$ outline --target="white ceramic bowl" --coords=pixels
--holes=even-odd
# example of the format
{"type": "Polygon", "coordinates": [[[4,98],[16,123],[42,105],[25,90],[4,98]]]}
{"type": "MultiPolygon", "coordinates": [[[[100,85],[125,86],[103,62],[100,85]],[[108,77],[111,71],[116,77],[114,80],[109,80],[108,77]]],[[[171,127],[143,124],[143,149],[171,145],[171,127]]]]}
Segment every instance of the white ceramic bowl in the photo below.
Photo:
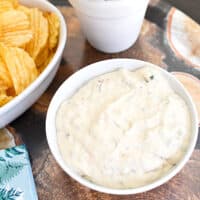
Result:
{"type": "Polygon", "coordinates": [[[67,35],[67,30],[66,26],[65,21],[61,13],[57,8],[47,1],[45,0],[20,0],[19,2],[27,6],[32,7],[37,7],[43,10],[45,10],[53,12],[57,14],[60,20],[60,30],[59,41],[57,49],[55,54],[53,58],[46,68],[45,69],[34,82],[27,87],[21,94],[16,97],[11,101],[2,107],[0,109],[0,128],[4,127],[6,125],[15,119],[30,107],[41,95],[46,89],[49,85],[53,79],[57,71],[60,64],[66,41],[67,35]]]}
{"type": "Polygon", "coordinates": [[[198,130],[198,126],[197,113],[194,105],[190,97],[179,81],[172,75],[166,71],[161,68],[151,64],[142,61],[130,59],[112,59],[95,63],[88,66],[80,70],[67,79],[61,86],[56,93],[51,102],[48,111],[46,121],[46,131],[48,143],[52,153],[57,161],[64,171],[70,175],[73,178],[82,184],[90,188],[101,192],[113,194],[134,194],[147,191],[159,186],[166,182],[178,173],[189,159],[194,149],[197,140],[198,130]],[[184,99],[187,104],[189,108],[192,119],[192,124],[191,139],[188,146],[186,153],[177,165],[165,175],[159,179],[151,183],[144,186],[131,189],[113,189],[98,185],[87,180],[82,177],[72,169],[70,169],[63,159],[59,150],[58,143],[57,145],[56,127],[55,123],[57,111],[60,105],[65,99],[69,98],[84,84],[88,81],[99,75],[109,72],[113,71],[119,68],[126,68],[132,70],[139,68],[146,64],[151,65],[159,69],[162,74],[168,79],[170,83],[172,88],[184,99]]]}
{"type": "Polygon", "coordinates": [[[149,0],[141,0],[137,1],[131,0],[102,0],[98,1],[92,0],[69,0],[75,9],[78,17],[80,21],[83,32],[86,37],[92,46],[101,51],[108,53],[115,53],[123,51],[127,49],[134,44],[140,32],[144,17],[147,7],[149,0]]]}

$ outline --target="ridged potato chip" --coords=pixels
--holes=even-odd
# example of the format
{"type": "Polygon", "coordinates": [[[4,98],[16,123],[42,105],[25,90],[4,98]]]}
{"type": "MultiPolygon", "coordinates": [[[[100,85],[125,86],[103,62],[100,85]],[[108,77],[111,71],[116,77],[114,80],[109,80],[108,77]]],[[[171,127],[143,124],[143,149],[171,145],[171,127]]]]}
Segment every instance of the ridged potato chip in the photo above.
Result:
{"type": "Polygon", "coordinates": [[[11,10],[14,8],[12,3],[8,1],[4,0],[1,0],[0,3],[0,13],[3,12],[11,10]]]}
{"type": "Polygon", "coordinates": [[[10,2],[13,6],[15,9],[19,4],[18,0],[2,0],[0,1],[5,1],[10,2]]]}
{"type": "Polygon", "coordinates": [[[22,46],[31,40],[33,36],[32,31],[30,28],[30,23],[28,18],[26,14],[21,11],[11,10],[6,12],[0,13],[0,42],[1,42],[8,46],[13,46],[20,47],[22,46]]]}
{"type": "Polygon", "coordinates": [[[48,36],[48,24],[47,20],[43,15],[43,13],[36,8],[32,8],[34,9],[30,9],[30,23],[33,34],[33,37],[27,45],[26,44],[25,50],[29,53],[31,57],[35,60],[40,52],[45,46],[47,44],[48,36]]]}
{"type": "Polygon", "coordinates": [[[17,95],[23,91],[29,84],[33,82],[38,75],[38,73],[37,69],[33,60],[29,55],[29,54],[22,49],[15,47],[7,47],[1,44],[0,45],[0,55],[6,64],[9,72],[11,76],[16,94],[17,95]]]}
{"type": "Polygon", "coordinates": [[[31,84],[46,67],[54,56],[58,42],[59,36],[59,30],[60,24],[59,19],[56,14],[49,12],[44,12],[36,8],[30,8],[20,4],[17,0],[0,0],[0,107],[4,105],[22,92],[27,86],[31,84]]]}
{"type": "Polygon", "coordinates": [[[56,47],[58,42],[59,31],[60,23],[58,16],[56,14],[48,12],[47,12],[43,15],[47,18],[49,26],[49,35],[48,42],[49,48],[50,50],[56,47]]]}
{"type": "Polygon", "coordinates": [[[0,90],[0,107],[4,105],[10,101],[10,99],[11,101],[13,97],[12,96],[8,96],[5,91],[1,90],[3,91],[0,90]]]}
{"type": "Polygon", "coordinates": [[[48,57],[45,61],[45,62],[38,66],[37,67],[40,74],[46,67],[50,62],[52,59],[54,55],[54,52],[52,51],[50,51],[48,55],[48,57]]]}
{"type": "Polygon", "coordinates": [[[25,14],[29,16],[30,12],[30,9],[29,8],[22,5],[19,5],[17,8],[17,10],[24,12],[25,14]]]}
{"type": "Polygon", "coordinates": [[[44,64],[45,62],[48,58],[49,54],[49,50],[48,46],[45,46],[43,49],[38,55],[35,60],[36,66],[38,67],[44,64]]]}
{"type": "Polygon", "coordinates": [[[3,89],[5,90],[12,87],[12,81],[8,70],[6,65],[3,61],[1,57],[0,58],[0,87],[1,91],[3,89]]]}
{"type": "Polygon", "coordinates": [[[12,10],[18,6],[18,1],[16,0],[0,0],[0,13],[3,12],[7,11],[12,10]]]}

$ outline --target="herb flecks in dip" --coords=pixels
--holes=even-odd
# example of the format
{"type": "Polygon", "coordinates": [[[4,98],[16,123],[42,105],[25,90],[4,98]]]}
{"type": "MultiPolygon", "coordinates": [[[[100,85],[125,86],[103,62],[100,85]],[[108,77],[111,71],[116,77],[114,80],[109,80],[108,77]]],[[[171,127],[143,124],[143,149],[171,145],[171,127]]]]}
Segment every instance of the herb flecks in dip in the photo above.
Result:
{"type": "Polygon", "coordinates": [[[88,82],[73,95],[70,99],[66,99],[61,105],[58,111],[56,121],[57,134],[60,151],[67,165],[84,177],[97,184],[113,188],[131,188],[145,185],[161,177],[175,165],[182,157],[188,144],[190,138],[191,120],[187,105],[181,97],[175,93],[167,81],[158,70],[151,67],[144,67],[134,71],[122,69],[96,77],[88,82]]]}

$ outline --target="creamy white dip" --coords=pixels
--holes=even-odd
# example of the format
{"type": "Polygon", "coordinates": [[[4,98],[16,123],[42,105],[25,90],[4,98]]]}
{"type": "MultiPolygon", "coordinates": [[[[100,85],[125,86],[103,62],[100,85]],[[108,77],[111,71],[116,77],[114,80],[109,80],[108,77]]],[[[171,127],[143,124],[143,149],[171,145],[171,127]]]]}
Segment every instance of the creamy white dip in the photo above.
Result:
{"type": "Polygon", "coordinates": [[[161,177],[181,159],[190,139],[191,121],[188,107],[182,98],[176,94],[167,81],[158,70],[147,66],[135,71],[131,71],[123,69],[99,76],[91,80],[78,90],[70,99],[66,99],[61,105],[57,113],[56,123],[58,143],[60,151],[67,165],[84,177],[97,184],[113,188],[131,188],[141,186],[151,182],[161,177]]]}

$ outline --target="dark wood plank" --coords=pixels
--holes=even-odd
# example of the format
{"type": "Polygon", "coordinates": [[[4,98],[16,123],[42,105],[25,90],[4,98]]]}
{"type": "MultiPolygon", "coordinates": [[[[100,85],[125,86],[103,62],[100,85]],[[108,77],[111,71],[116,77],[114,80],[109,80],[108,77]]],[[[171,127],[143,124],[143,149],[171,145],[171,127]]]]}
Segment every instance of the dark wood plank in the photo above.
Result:
{"type": "Polygon", "coordinates": [[[185,13],[191,17],[199,23],[200,23],[200,16],[199,12],[200,6],[200,1],[198,0],[188,0],[190,1],[186,0],[167,0],[170,4],[176,7],[181,10],[185,13]]]}

